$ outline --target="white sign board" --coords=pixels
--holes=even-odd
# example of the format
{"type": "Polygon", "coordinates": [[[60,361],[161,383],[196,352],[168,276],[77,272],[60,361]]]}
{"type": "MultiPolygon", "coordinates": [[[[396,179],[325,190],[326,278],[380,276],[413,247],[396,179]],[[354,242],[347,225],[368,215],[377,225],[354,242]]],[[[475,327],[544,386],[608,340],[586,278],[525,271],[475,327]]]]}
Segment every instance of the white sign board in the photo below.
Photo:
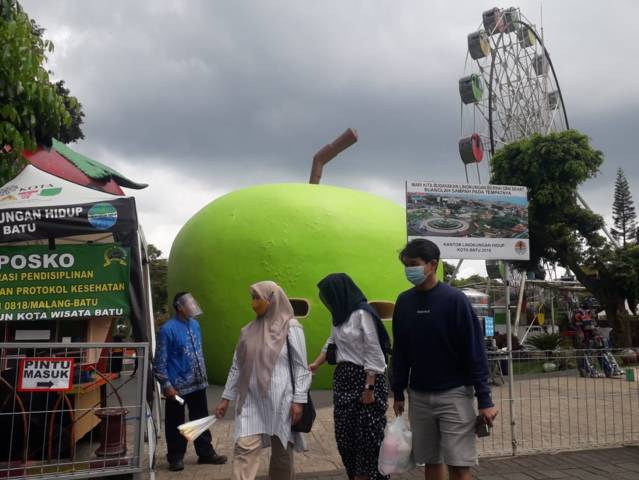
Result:
{"type": "Polygon", "coordinates": [[[73,385],[73,377],[74,359],[70,358],[46,358],[34,357],[32,358],[22,358],[20,361],[18,391],[26,392],[49,391],[66,391],[71,389],[73,385]]]}
{"type": "Polygon", "coordinates": [[[505,260],[530,260],[529,241],[527,188],[518,186],[460,184],[406,181],[406,208],[408,239],[427,238],[439,246],[442,258],[455,259],[505,260]]]}

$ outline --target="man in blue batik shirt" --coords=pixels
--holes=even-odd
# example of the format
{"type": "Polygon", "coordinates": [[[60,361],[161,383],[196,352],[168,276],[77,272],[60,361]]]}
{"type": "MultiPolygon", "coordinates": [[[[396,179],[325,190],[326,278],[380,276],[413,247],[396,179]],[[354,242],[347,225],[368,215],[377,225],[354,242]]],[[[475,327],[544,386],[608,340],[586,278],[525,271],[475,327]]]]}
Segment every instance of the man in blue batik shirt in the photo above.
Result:
{"type": "MultiPolygon", "coordinates": [[[[208,416],[208,409],[206,391],[208,383],[202,348],[202,338],[199,324],[195,317],[203,312],[191,294],[187,292],[181,292],[174,297],[173,306],[176,312],[175,316],[162,325],[159,331],[154,362],[154,375],[160,384],[166,398],[165,409],[165,433],[167,445],[167,458],[171,472],[183,470],[183,458],[186,452],[187,440],[178,432],[178,426],[185,422],[185,403],[188,408],[190,420],[195,420],[208,416]]],[[[212,434],[207,430],[194,441],[199,464],[222,464],[227,462],[226,456],[217,455],[212,445],[212,434]]]]}

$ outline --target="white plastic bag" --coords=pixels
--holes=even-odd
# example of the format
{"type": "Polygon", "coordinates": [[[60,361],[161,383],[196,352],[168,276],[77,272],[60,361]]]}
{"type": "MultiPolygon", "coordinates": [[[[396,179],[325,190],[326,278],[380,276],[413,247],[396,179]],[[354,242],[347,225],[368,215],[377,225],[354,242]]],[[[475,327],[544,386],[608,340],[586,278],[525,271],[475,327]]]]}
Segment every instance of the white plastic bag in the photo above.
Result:
{"type": "Polygon", "coordinates": [[[200,419],[188,422],[177,427],[179,431],[187,440],[192,441],[199,437],[202,433],[210,428],[218,419],[214,416],[208,416],[200,419]]]}
{"type": "Polygon", "coordinates": [[[412,434],[403,416],[400,416],[387,426],[383,442],[380,448],[378,463],[378,469],[382,474],[387,475],[405,472],[414,468],[415,464],[412,455],[412,434]]]}

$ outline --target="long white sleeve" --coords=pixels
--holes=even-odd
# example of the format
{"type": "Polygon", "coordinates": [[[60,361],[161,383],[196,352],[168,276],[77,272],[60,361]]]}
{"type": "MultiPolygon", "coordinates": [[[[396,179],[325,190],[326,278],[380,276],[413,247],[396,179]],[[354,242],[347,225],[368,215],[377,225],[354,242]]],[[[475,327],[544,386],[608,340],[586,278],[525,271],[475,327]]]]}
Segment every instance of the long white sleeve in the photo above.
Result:
{"type": "Polygon", "coordinates": [[[332,332],[330,336],[329,336],[321,350],[322,352],[326,352],[329,344],[334,342],[332,332]]]}
{"type": "Polygon", "coordinates": [[[386,364],[382,350],[379,341],[377,330],[373,319],[369,312],[360,309],[361,327],[363,331],[363,366],[366,371],[374,372],[379,374],[383,374],[386,368],[386,364]]]}
{"type": "Polygon", "coordinates": [[[233,358],[232,364],[228,374],[227,380],[224,391],[221,397],[228,400],[235,400],[237,393],[238,384],[239,378],[239,370],[237,364],[237,348],[234,353],[233,358]]]}

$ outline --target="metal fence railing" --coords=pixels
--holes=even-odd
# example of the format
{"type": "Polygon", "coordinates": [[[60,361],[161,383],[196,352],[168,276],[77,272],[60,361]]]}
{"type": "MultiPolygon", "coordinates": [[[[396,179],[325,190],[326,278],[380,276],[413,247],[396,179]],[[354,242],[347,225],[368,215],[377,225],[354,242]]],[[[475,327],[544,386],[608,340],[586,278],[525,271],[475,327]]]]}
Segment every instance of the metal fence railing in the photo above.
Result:
{"type": "Polygon", "coordinates": [[[149,360],[148,343],[83,343],[79,344],[25,343],[0,343],[0,478],[84,478],[141,472],[144,461],[145,415],[147,370],[149,360]]]}
{"type": "Polygon", "coordinates": [[[481,456],[495,456],[620,445],[639,441],[639,384],[636,380],[639,365],[634,365],[632,355],[629,359],[626,350],[593,350],[517,351],[512,352],[512,370],[508,370],[508,354],[504,352],[489,352],[490,377],[493,399],[500,412],[490,436],[480,441],[481,456]]]}

